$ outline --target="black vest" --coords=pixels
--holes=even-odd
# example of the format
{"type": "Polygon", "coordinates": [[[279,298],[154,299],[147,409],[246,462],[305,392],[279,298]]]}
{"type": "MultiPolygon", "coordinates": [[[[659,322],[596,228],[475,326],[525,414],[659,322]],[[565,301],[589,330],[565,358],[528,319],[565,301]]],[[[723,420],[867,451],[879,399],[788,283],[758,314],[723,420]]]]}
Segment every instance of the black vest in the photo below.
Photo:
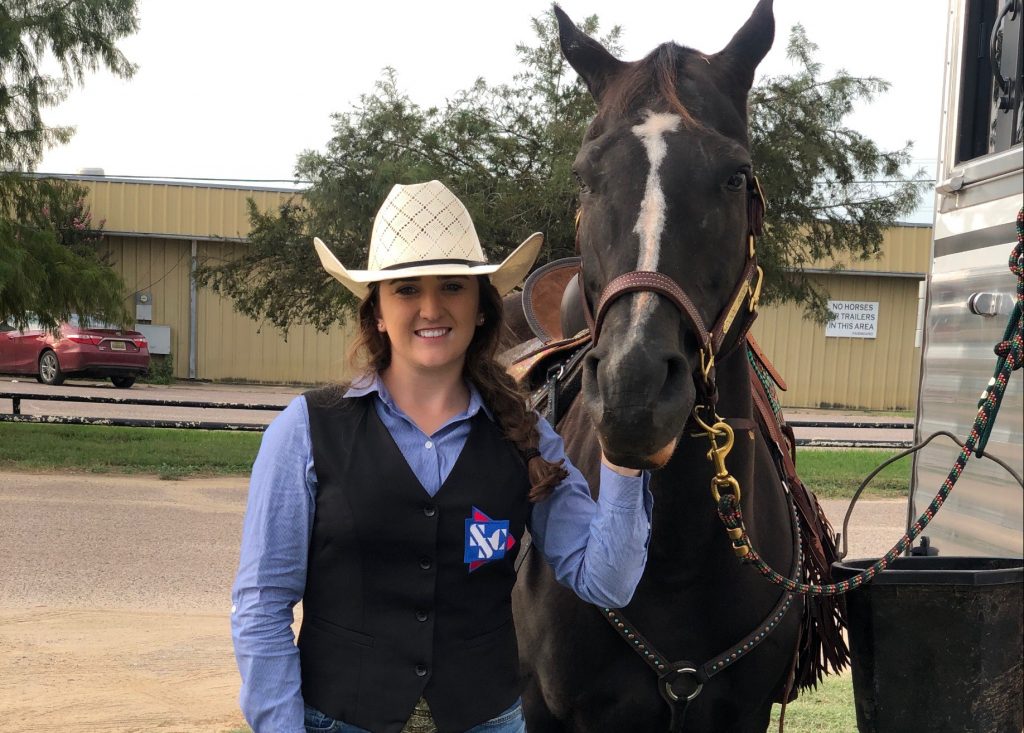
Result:
{"type": "MultiPolygon", "coordinates": [[[[517,642],[512,620],[511,591],[516,578],[514,564],[529,512],[528,475],[520,455],[482,411],[475,416],[464,449],[435,497],[427,495],[377,414],[372,397],[343,399],[336,388],[306,392],[314,465],[318,483],[299,641],[304,702],[339,720],[379,733],[399,733],[420,695],[427,699],[440,733],[458,733],[494,717],[512,705],[520,693],[517,642]],[[516,543],[500,558],[473,568],[464,559],[474,509],[493,520],[509,520],[508,530],[516,543]]],[[[475,537],[491,541],[483,552],[494,552],[499,525],[476,526],[475,537]]]]}

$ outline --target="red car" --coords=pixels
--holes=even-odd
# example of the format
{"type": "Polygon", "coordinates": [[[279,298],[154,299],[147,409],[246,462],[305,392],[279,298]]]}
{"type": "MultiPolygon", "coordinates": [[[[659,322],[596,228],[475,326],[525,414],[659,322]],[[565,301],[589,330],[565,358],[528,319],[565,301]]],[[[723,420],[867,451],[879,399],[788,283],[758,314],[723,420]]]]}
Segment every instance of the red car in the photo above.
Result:
{"type": "Polygon", "coordinates": [[[69,376],[110,377],[115,387],[130,388],[138,376],[148,373],[150,360],[147,340],[142,333],[106,324],[93,322],[85,327],[75,315],[69,322],[61,323],[57,333],[49,332],[33,320],[25,330],[21,331],[7,323],[0,323],[0,373],[33,374],[43,384],[60,385],[69,376]]]}

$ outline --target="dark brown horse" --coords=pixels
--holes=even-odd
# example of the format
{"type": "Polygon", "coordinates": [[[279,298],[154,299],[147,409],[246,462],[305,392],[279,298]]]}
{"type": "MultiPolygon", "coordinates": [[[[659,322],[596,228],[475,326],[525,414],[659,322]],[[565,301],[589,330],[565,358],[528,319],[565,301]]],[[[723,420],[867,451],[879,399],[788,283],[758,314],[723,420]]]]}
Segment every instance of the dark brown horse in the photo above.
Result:
{"type": "Polygon", "coordinates": [[[672,713],[663,698],[665,681],[684,701],[704,683],[688,706],[676,706],[675,729],[720,733],[766,731],[773,702],[786,694],[798,641],[802,601],[794,597],[762,640],[756,635],[786,598],[734,555],[709,491],[715,471],[707,457],[709,440],[692,436],[694,403],[709,398],[701,364],[714,346],[718,414],[735,427],[736,442],[727,463],[742,487],[742,507],[750,536],[763,557],[783,574],[795,565],[791,512],[768,445],[754,424],[747,352],[741,333],[746,325],[746,299],[736,317],[723,318],[750,272],[749,214],[754,183],[747,131],[747,97],[756,67],[772,45],[774,30],[771,0],[761,0],[750,18],[721,52],[709,55],[667,42],[639,62],[621,62],[579,30],[557,6],[562,52],[587,85],[599,107],[573,166],[582,188],[579,240],[585,296],[601,334],[584,363],[582,395],[558,425],[573,461],[596,487],[599,443],[617,464],[653,468],[654,518],[646,573],[623,617],[667,660],[682,670],[696,669],[735,647],[738,659],[708,678],[686,671],[662,677],[615,631],[602,612],[558,585],[535,552],[527,556],[513,599],[526,681],[524,698],[530,732],[568,731],[592,733],[669,730],[672,713]],[[619,276],[636,271],[662,274],[648,277],[654,285],[633,288],[619,276]],[[708,335],[703,324],[716,324],[724,333],[708,335]],[[742,644],[752,631],[758,643],[746,650],[742,644]],[[682,299],[671,292],[673,282],[683,291],[682,299]]]}

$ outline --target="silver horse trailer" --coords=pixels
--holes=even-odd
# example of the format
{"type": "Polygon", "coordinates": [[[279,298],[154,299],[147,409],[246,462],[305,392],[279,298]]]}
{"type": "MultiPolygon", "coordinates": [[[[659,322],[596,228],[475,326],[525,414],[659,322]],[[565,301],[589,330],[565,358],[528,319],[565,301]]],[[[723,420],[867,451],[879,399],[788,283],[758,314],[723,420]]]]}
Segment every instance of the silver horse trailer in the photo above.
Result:
{"type": "MultiPolygon", "coordinates": [[[[931,267],[926,285],[921,378],[915,435],[918,441],[938,430],[948,430],[965,440],[976,417],[978,399],[991,376],[995,365],[994,345],[1000,340],[1014,304],[1016,280],[1007,267],[1016,236],[1015,220],[1022,206],[1024,150],[1022,146],[1022,114],[1024,46],[1022,39],[1024,0],[950,0],[945,77],[931,267]]],[[[1024,553],[1024,492],[1004,470],[991,461],[972,458],[945,505],[924,533],[942,555],[1021,557],[1024,553]]],[[[987,451],[1024,473],[1024,372],[1017,371],[1010,380],[987,451]]],[[[960,450],[941,437],[916,455],[909,508],[914,520],[928,504],[946,477],[960,450]]]]}

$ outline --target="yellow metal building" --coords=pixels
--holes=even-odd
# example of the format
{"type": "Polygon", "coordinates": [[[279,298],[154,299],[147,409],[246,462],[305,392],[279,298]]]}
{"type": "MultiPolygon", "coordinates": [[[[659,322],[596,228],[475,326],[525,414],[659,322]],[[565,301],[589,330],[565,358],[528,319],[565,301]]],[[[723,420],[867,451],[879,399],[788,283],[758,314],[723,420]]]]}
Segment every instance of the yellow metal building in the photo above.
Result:
{"type": "Polygon", "coordinates": [[[874,338],[851,338],[826,335],[826,326],[802,319],[802,310],[792,304],[764,307],[753,327],[754,336],[788,383],[788,391],[780,395],[784,406],[845,408],[883,410],[913,410],[916,404],[920,365],[920,349],[915,344],[919,302],[919,284],[924,282],[931,251],[932,230],[930,226],[904,225],[886,230],[879,259],[869,260],[844,259],[837,263],[844,269],[837,273],[825,268],[810,271],[835,301],[876,304],[876,328],[874,338]]]}
{"type": "Polygon", "coordinates": [[[73,177],[89,190],[89,203],[95,220],[104,220],[105,239],[115,268],[120,272],[130,293],[146,293],[151,305],[151,324],[169,327],[175,377],[196,379],[315,383],[342,380],[346,375],[347,352],[350,338],[346,329],[336,328],[325,334],[308,326],[292,327],[286,341],[272,325],[258,323],[234,310],[232,302],[206,289],[194,288],[190,276],[193,262],[219,261],[233,257],[236,247],[242,246],[249,231],[246,200],[252,197],[260,210],[272,210],[298,194],[290,189],[242,188],[208,184],[144,181],[90,177],[73,177]]]}
{"type": "MultiPolygon", "coordinates": [[[[193,288],[190,273],[194,262],[232,258],[249,233],[245,199],[252,197],[261,210],[273,209],[298,194],[294,190],[238,187],[205,183],[132,180],[85,176],[69,176],[89,189],[89,203],[95,220],[105,220],[104,230],[112,261],[132,294],[146,293],[151,325],[168,327],[176,378],[309,383],[336,381],[346,377],[350,331],[337,327],[325,335],[310,327],[292,327],[286,341],[272,325],[258,323],[236,312],[231,302],[205,289],[193,288]]],[[[927,270],[931,238],[931,227],[899,226],[886,232],[880,260],[840,262],[844,270],[832,273],[828,262],[812,276],[821,279],[834,300],[873,303],[878,320],[873,339],[825,336],[826,327],[803,320],[801,310],[793,306],[763,308],[753,334],[790,384],[781,398],[786,406],[900,410],[912,408],[916,401],[920,353],[914,344],[918,304],[918,285],[927,270]]]]}

